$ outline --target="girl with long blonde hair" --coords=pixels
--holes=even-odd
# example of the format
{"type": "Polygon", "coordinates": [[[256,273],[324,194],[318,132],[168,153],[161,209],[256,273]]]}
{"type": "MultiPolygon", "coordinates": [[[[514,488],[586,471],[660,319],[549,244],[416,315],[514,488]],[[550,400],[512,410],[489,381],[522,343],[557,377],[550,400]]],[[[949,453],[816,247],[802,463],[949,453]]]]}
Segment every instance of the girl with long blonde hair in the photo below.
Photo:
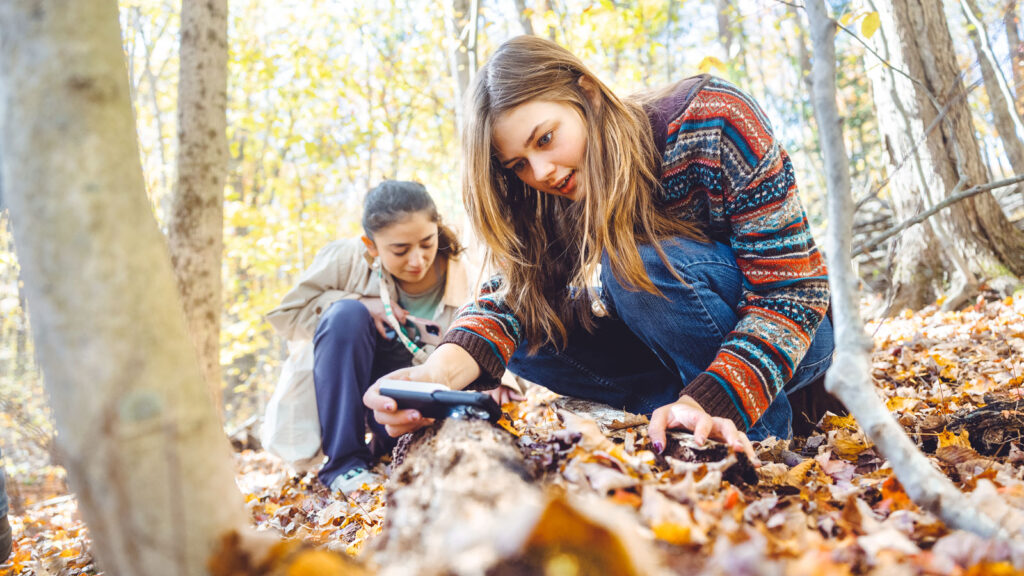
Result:
{"type": "MultiPolygon", "coordinates": [[[[729,83],[706,75],[687,79],[654,93],[621,100],[567,50],[539,37],[523,36],[505,42],[477,75],[463,133],[463,193],[467,209],[500,274],[485,285],[478,299],[462,309],[438,350],[424,365],[388,377],[439,382],[456,389],[500,376],[506,369],[558,392],[652,415],[649,434],[655,451],[664,450],[667,427],[692,429],[699,442],[711,436],[753,456],[749,438],[790,437],[794,419],[789,397],[821,405],[823,375],[831,363],[833,344],[826,270],[798,197],[792,166],[756,102],[729,83]]],[[[398,408],[372,386],[363,399],[392,435],[424,425],[418,413],[398,408]]]]}

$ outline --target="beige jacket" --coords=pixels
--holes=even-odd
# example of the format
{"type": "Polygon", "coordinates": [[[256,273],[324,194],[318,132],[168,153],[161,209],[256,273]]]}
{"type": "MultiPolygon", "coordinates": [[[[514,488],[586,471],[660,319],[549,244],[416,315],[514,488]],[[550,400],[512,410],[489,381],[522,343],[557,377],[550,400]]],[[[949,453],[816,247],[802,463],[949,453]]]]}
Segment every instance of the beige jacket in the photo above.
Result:
{"type": "MultiPolygon", "coordinates": [[[[302,275],[297,285],[285,295],[280,305],[269,312],[267,316],[268,320],[278,333],[290,341],[312,340],[321,317],[331,304],[342,299],[355,299],[380,296],[380,284],[376,269],[372,267],[373,260],[360,238],[335,241],[325,246],[317,255],[312,264],[302,275]]],[[[460,258],[448,259],[445,290],[442,299],[443,306],[434,320],[447,330],[457,309],[471,299],[469,272],[460,258]]],[[[390,295],[393,302],[397,302],[398,296],[393,289],[390,295]]]]}

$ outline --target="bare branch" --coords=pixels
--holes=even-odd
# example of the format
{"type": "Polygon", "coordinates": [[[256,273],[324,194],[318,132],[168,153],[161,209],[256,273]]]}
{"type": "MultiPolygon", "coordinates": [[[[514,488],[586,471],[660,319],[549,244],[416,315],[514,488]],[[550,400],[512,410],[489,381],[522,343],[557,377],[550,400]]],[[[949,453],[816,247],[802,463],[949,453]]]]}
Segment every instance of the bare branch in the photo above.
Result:
{"type": "Polygon", "coordinates": [[[904,230],[927,219],[943,209],[955,203],[983,192],[1013,185],[1024,181],[1024,174],[1020,174],[1010,178],[973,187],[969,189],[949,196],[931,208],[891,229],[880,236],[854,249],[853,256],[869,252],[889,238],[900,233],[904,230]]]}

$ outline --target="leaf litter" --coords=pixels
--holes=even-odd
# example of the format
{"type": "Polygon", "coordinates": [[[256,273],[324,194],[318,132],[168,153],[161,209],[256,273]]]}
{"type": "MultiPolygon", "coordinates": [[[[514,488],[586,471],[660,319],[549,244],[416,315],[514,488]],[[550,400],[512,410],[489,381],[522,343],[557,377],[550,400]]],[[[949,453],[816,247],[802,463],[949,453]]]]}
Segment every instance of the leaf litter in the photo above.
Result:
{"type": "MultiPolygon", "coordinates": [[[[586,402],[559,397],[540,387],[531,387],[525,402],[505,405],[501,426],[513,434],[537,482],[576,494],[603,499],[632,518],[634,526],[618,527],[654,544],[661,556],[657,561],[670,572],[685,574],[843,575],[848,574],[966,575],[1024,575],[1024,555],[1004,542],[987,541],[965,532],[954,531],[915,505],[852,417],[825,416],[812,436],[785,441],[770,439],[756,444],[760,468],[715,443],[697,447],[689,434],[674,431],[664,454],[655,454],[648,439],[646,418],[586,402]]],[[[932,307],[867,326],[876,339],[871,375],[885,404],[935,465],[953,480],[971,504],[984,509],[1002,501],[1024,510],[1024,448],[1016,415],[1024,390],[1024,295],[996,301],[982,300],[961,312],[944,312],[932,307]]],[[[236,455],[237,478],[255,529],[359,558],[382,530],[386,513],[386,486],[366,485],[349,495],[331,494],[311,473],[295,473],[264,452],[244,451],[236,455]]],[[[0,567],[0,576],[99,574],[89,552],[88,533],[77,512],[75,499],[57,491],[26,502],[21,514],[11,516],[16,541],[12,558],[0,567]]],[[[377,470],[386,474],[390,465],[384,461],[377,470]]]]}

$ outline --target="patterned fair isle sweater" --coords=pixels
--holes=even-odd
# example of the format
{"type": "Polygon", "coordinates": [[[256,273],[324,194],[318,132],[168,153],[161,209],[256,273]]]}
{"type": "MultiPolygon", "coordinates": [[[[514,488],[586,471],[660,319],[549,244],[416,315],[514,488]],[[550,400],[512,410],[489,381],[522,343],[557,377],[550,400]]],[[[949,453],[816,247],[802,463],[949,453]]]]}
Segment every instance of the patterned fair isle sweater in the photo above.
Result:
{"type": "MultiPolygon", "coordinates": [[[[748,96],[724,80],[703,76],[650,105],[648,111],[656,144],[662,153],[662,206],[671,213],[699,222],[712,239],[730,243],[746,282],[736,327],[727,335],[711,365],[687,384],[684,390],[712,415],[731,418],[740,430],[747,430],[765,411],[801,362],[830,303],[825,263],[814,242],[799,198],[790,159],[775,139],[762,109],[748,96]]],[[[444,340],[464,347],[490,376],[499,377],[521,340],[521,326],[514,313],[496,296],[493,282],[484,288],[479,299],[461,309],[444,340]]]]}

